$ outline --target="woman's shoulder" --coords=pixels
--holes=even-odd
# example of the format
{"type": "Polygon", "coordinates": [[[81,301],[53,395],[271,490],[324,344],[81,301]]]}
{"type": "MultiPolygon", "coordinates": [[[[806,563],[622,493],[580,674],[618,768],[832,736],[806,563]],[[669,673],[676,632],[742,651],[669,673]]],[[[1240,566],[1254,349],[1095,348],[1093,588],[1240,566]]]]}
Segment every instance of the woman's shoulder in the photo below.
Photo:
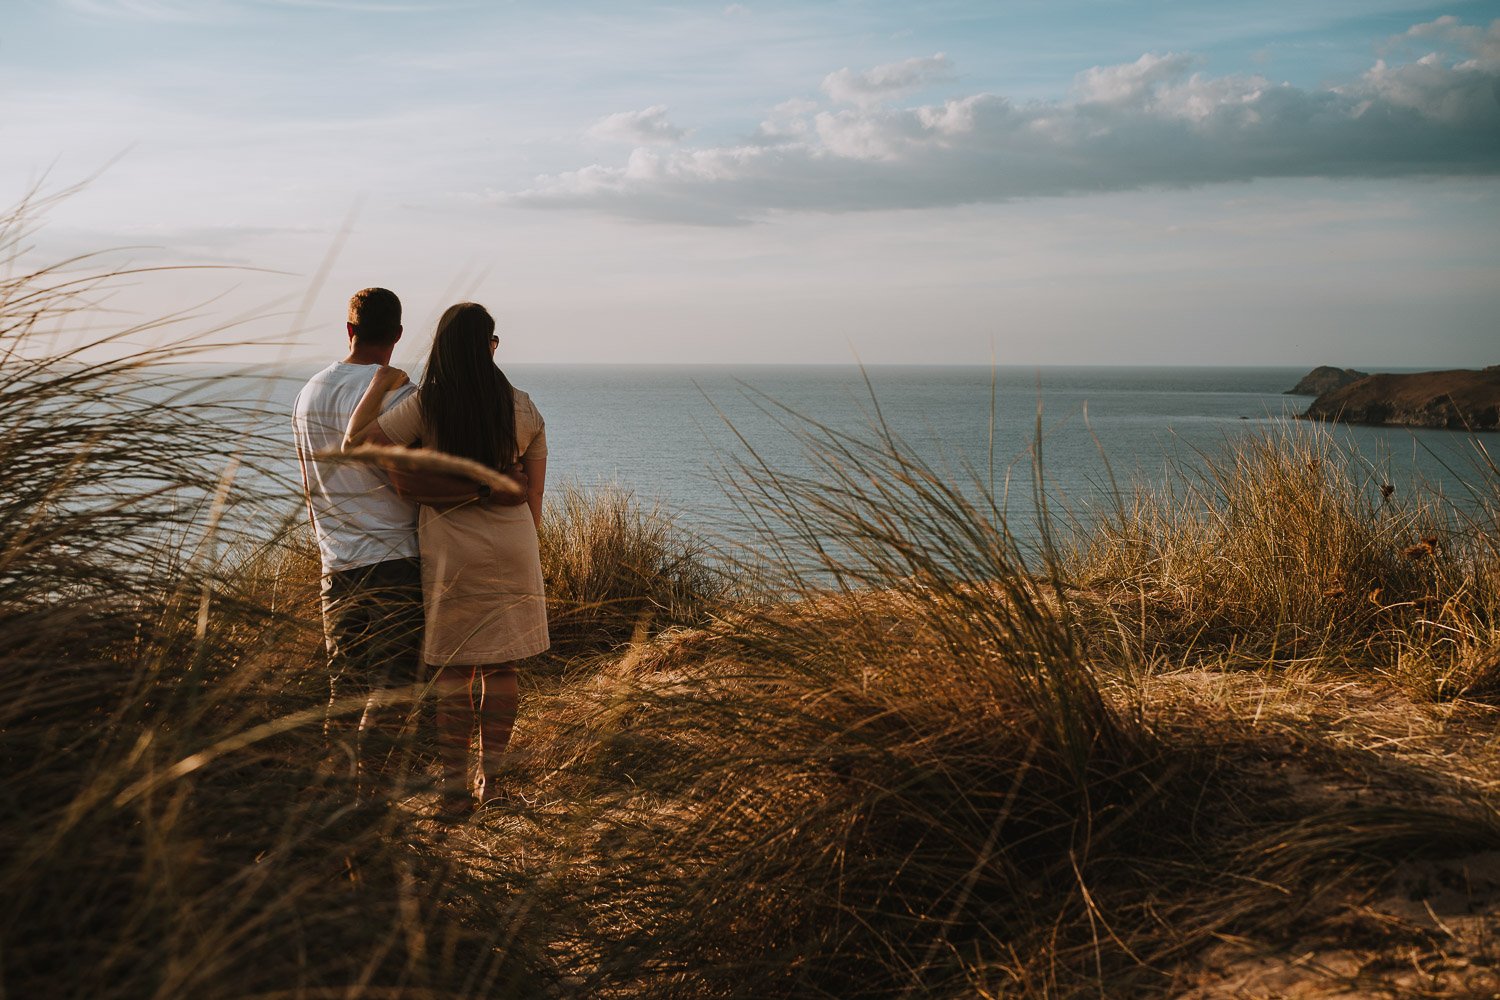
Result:
{"type": "Polygon", "coordinates": [[[383,403],[382,414],[391,414],[399,411],[403,416],[420,413],[422,408],[422,389],[410,382],[392,391],[387,394],[383,403]]]}
{"type": "Polygon", "coordinates": [[[523,390],[512,386],[514,404],[517,409],[535,411],[536,407],[529,394],[523,390]]]}

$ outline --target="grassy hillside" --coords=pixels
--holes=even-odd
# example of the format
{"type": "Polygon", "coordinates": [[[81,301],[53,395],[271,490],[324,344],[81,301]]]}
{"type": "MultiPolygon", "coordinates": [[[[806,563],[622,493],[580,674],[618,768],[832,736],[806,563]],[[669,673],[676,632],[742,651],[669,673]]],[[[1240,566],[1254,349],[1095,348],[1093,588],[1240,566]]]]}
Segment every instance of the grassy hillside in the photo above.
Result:
{"type": "MultiPolygon", "coordinates": [[[[1481,497],[1463,513],[1368,478],[1322,429],[1293,426],[1244,440],[1082,535],[1058,531],[1041,554],[1022,551],[995,513],[888,441],[806,428],[816,467],[799,477],[747,465],[731,488],[760,540],[738,564],[706,561],[700,545],[621,493],[550,496],[542,544],[557,649],[529,670],[502,796],[460,828],[435,823],[422,686],[388,692],[383,742],[361,777],[327,741],[315,557],[299,524],[277,530],[239,515],[221,440],[199,406],[138,390],[172,348],[97,366],[17,350],[76,302],[14,261],[0,293],[0,761],[0,995],[120,997],[748,997],[1493,996],[1500,987],[1500,552],[1500,476],[1479,456],[1472,478],[1481,497]]],[[[234,461],[253,465],[270,440],[240,442],[234,461]]]]}

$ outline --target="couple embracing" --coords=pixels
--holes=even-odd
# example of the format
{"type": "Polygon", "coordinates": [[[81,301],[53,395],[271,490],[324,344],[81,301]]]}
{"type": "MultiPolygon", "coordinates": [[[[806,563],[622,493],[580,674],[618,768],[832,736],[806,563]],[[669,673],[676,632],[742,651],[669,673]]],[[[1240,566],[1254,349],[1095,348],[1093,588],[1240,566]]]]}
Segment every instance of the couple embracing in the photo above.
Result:
{"type": "MultiPolygon", "coordinates": [[[[388,363],[402,332],[400,300],[387,289],[371,288],[355,293],[348,308],[348,356],[314,375],[298,395],[292,422],[322,567],[322,606],[333,699],[365,694],[387,686],[430,682],[436,697],[442,814],[458,819],[483,797],[514,725],[518,702],[516,664],[549,647],[538,539],[546,466],[544,421],[527,394],[514,388],[493,360],[499,342],[493,317],[475,302],[453,305],[439,320],[420,387],[388,363]],[[420,445],[507,473],[523,487],[516,495],[492,495],[488,487],[448,477],[436,481],[317,456],[362,445],[420,445]],[[477,784],[471,782],[470,748],[477,731],[481,750],[477,784]]],[[[369,728],[369,708],[358,730],[369,728]]]]}

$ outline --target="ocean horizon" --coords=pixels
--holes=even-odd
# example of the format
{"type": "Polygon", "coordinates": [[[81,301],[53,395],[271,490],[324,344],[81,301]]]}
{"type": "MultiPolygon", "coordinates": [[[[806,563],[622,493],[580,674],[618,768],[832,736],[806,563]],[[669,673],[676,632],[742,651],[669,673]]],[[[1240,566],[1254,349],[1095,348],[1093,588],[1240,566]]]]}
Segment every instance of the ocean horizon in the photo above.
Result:
{"type": "MultiPolygon", "coordinates": [[[[514,384],[530,393],[547,423],[550,486],[619,487],[695,532],[732,542],[751,541],[748,527],[726,493],[725,484],[745,463],[771,470],[808,471],[805,436],[820,429],[867,440],[883,435],[976,498],[993,495],[1019,538],[1035,539],[1038,531],[1034,471],[1038,464],[1050,516],[1084,525],[1116,509],[1122,495],[1162,486],[1169,466],[1196,469],[1246,435],[1271,432],[1303,413],[1312,397],[1285,395],[1309,369],[1296,366],[716,365],[501,364],[514,384]]],[[[1383,483],[1466,506],[1483,476],[1483,436],[1451,431],[1338,424],[1326,429],[1354,455],[1355,471],[1373,491],[1383,483]]],[[[273,375],[226,366],[192,366],[213,399],[255,400],[273,439],[302,382],[327,363],[287,365],[273,375]]],[[[289,434],[285,476],[297,475],[289,434]]],[[[301,497],[286,496],[289,511],[301,497]]]]}

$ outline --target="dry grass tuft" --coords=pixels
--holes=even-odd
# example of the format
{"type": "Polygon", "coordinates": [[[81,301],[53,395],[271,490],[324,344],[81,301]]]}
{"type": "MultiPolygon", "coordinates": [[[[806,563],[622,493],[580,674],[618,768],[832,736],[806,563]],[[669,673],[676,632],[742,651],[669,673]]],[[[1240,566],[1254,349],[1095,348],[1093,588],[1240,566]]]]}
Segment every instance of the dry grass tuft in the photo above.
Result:
{"type": "Polygon", "coordinates": [[[1481,488],[1471,513],[1430,500],[1396,501],[1324,427],[1297,424],[1239,441],[1221,456],[1206,456],[1199,471],[1178,467],[1164,491],[1141,493],[1107,525],[1082,539],[1068,567],[1069,576],[1100,599],[1106,610],[1098,628],[1114,632],[1132,659],[1183,664],[1233,662],[1248,665],[1309,663],[1393,679],[1439,699],[1463,696],[1483,683],[1475,661],[1500,638],[1500,592],[1495,575],[1500,483],[1492,468],[1476,467],[1473,479],[1481,488]]]}
{"type": "Polygon", "coordinates": [[[588,494],[570,484],[549,494],[539,537],[553,644],[549,657],[564,664],[621,648],[656,631],[674,626],[699,624],[719,605],[727,592],[727,581],[707,562],[703,545],[678,527],[662,511],[640,505],[628,491],[607,487],[588,494]]]}
{"type": "Polygon", "coordinates": [[[527,490],[514,479],[478,462],[434,450],[396,446],[384,446],[365,444],[345,450],[332,450],[320,453],[314,457],[327,462],[349,462],[386,467],[406,472],[434,474],[482,483],[507,496],[523,498],[527,490]]]}

